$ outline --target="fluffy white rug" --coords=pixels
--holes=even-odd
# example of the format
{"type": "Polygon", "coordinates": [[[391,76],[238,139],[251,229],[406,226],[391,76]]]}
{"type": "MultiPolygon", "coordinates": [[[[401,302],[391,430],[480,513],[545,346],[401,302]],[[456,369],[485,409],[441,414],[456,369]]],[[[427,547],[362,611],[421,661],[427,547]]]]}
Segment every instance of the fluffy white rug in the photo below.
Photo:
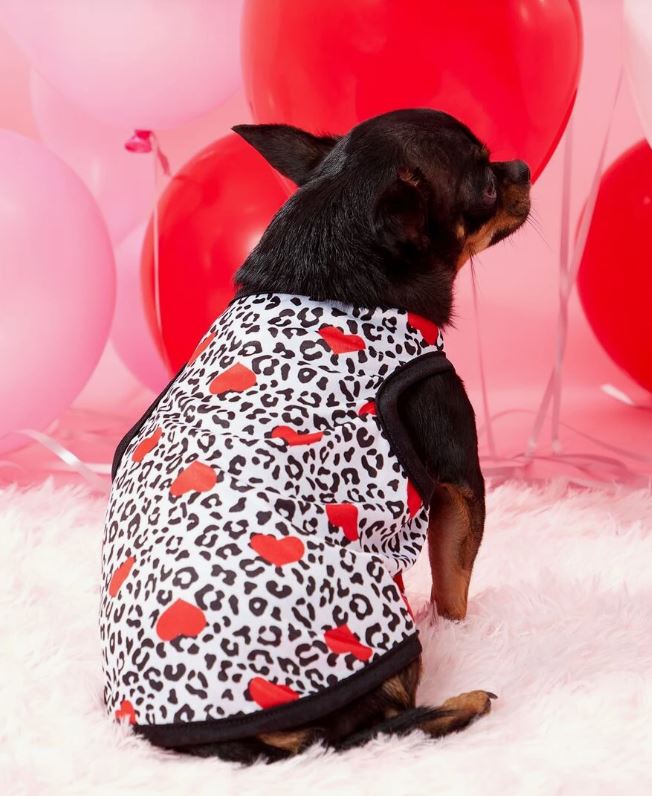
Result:
{"type": "MultiPolygon", "coordinates": [[[[418,733],[402,740],[383,740],[339,756],[316,750],[289,762],[242,768],[216,760],[186,759],[154,749],[106,719],[102,707],[97,621],[99,561],[104,502],[77,488],[56,489],[49,484],[23,492],[11,489],[0,492],[0,793],[7,794],[233,794],[430,794],[647,794],[652,792],[652,502],[650,492],[565,494],[559,486],[541,490],[508,484],[489,495],[488,527],[476,566],[468,619],[464,623],[432,622],[423,610],[420,626],[425,648],[426,674],[421,691],[422,700],[436,703],[461,691],[484,687],[500,695],[491,714],[463,732],[432,743],[418,733]]],[[[406,583],[413,605],[424,607],[428,590],[428,563],[422,559],[406,583]]]]}

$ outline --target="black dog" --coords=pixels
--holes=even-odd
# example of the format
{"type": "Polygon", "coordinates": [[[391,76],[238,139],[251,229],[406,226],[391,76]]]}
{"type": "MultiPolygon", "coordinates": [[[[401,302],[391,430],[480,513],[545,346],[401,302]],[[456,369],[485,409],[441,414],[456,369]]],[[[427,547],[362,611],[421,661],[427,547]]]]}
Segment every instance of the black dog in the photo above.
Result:
{"type": "MultiPolygon", "coordinates": [[[[364,122],[342,137],[319,137],[285,125],[240,125],[233,129],[260,152],[274,168],[301,186],[274,217],[263,237],[236,275],[238,294],[290,294],[362,307],[405,310],[444,328],[451,320],[454,279],[463,264],[478,252],[513,233],[529,215],[530,169],[521,161],[490,163],[489,153],[468,128],[446,114],[426,109],[395,111],[364,122]]],[[[471,571],[482,538],[485,514],[484,483],[478,460],[474,412],[461,381],[452,368],[416,382],[401,393],[397,406],[403,426],[436,487],[429,508],[428,545],[433,578],[432,597],[439,614],[451,619],[464,619],[471,571]]],[[[461,728],[490,709],[491,693],[476,690],[449,700],[439,708],[415,708],[415,696],[421,667],[418,658],[374,689],[312,723],[233,741],[185,746],[182,751],[250,762],[260,755],[273,759],[296,753],[318,739],[337,748],[353,746],[380,732],[400,733],[418,728],[436,737],[461,728]]],[[[140,426],[142,419],[119,446],[115,464],[140,426]]]]}
{"type": "MultiPolygon", "coordinates": [[[[524,161],[490,162],[488,151],[467,127],[445,113],[423,109],[394,111],[366,121],[341,138],[315,136],[285,125],[242,125],[234,128],[279,171],[301,186],[276,215],[258,245],[237,273],[238,292],[275,292],[294,293],[370,307],[399,307],[430,319],[440,328],[450,324],[454,282],[459,269],[474,255],[511,234],[524,223],[529,213],[530,171],[524,161]]],[[[433,573],[432,597],[440,615],[456,620],[465,617],[469,576],[482,535],[484,519],[484,484],[478,461],[474,413],[460,378],[452,371],[418,383],[402,396],[402,414],[413,442],[440,485],[431,514],[430,557],[433,573]]]]}
{"type": "MultiPolygon", "coordinates": [[[[464,263],[477,253],[508,236],[524,223],[529,213],[530,171],[524,161],[490,162],[488,151],[467,127],[445,113],[423,109],[390,112],[360,124],[344,137],[316,136],[285,125],[241,125],[233,128],[279,171],[301,187],[276,215],[258,245],[237,273],[238,292],[279,292],[300,294],[364,306],[402,308],[432,320],[439,328],[447,326],[452,316],[454,279],[464,263]]],[[[485,515],[484,483],[478,460],[475,416],[461,380],[453,370],[424,380],[401,395],[402,418],[419,453],[440,486],[430,507],[429,550],[433,581],[431,597],[440,615],[455,620],[465,618],[471,570],[482,538],[485,515]]],[[[311,729],[264,738],[266,744],[295,752],[316,735],[337,744],[364,727],[357,743],[384,728],[370,721],[369,712],[377,721],[413,705],[419,673],[411,666],[399,683],[389,681],[379,692],[329,718],[328,731],[311,729]]],[[[388,723],[385,732],[420,727],[435,736],[459,729],[489,709],[490,702],[482,691],[449,700],[442,713],[418,714],[388,723]]]]}

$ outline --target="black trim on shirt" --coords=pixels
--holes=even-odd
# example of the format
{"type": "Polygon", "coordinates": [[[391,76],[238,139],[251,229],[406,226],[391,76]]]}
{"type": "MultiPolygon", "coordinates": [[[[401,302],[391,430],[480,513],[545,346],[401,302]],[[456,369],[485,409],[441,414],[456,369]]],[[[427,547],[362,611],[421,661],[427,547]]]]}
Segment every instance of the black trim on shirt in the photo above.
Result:
{"type": "Polygon", "coordinates": [[[334,685],[290,703],[267,709],[259,709],[249,714],[219,719],[169,724],[150,724],[134,725],[133,729],[157,746],[170,747],[180,747],[248,738],[260,733],[292,729],[317,720],[367,694],[420,656],[422,649],[416,632],[391,650],[360,670],[334,685]]]}
{"type": "Polygon", "coordinates": [[[111,475],[112,482],[116,475],[120,462],[125,451],[132,439],[136,435],[164,397],[183,371],[185,364],[180,369],[159,394],[138,421],[130,428],[117,445],[112,462],[111,475]]]}
{"type": "Polygon", "coordinates": [[[412,442],[400,416],[398,405],[399,398],[406,389],[427,377],[453,369],[452,365],[445,355],[443,351],[429,351],[401,365],[387,377],[378,390],[375,401],[378,419],[390,443],[392,450],[414,484],[426,506],[430,502],[436,483],[431,477],[412,442]]]}

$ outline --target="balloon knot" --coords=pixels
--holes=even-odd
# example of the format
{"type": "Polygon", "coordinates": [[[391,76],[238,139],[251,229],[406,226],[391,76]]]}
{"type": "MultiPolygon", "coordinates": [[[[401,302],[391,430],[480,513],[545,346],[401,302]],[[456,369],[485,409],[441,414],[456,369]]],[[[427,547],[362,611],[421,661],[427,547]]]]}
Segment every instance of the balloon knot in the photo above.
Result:
{"type": "Polygon", "coordinates": [[[153,131],[136,129],[131,137],[126,141],[124,145],[127,150],[134,153],[149,153],[154,152],[157,160],[165,176],[171,176],[170,164],[168,159],[161,149],[156,135],[153,131]]]}
{"type": "Polygon", "coordinates": [[[152,130],[135,130],[133,135],[125,142],[124,146],[128,151],[136,153],[148,153],[152,152],[152,130]]]}

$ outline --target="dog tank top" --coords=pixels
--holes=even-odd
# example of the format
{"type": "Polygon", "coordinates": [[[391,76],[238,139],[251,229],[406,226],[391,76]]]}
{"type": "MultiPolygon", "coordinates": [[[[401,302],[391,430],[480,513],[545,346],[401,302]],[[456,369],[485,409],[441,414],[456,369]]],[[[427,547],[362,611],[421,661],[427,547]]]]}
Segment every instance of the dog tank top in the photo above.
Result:
{"type": "Polygon", "coordinates": [[[107,510],[102,554],[101,627],[106,704],[112,718],[126,719],[157,745],[175,746],[235,739],[312,722],[375,688],[421,653],[417,633],[399,576],[414,563],[424,543],[433,484],[401,424],[397,402],[403,390],[421,379],[450,368],[437,327],[426,319],[398,309],[371,309],[283,294],[256,294],[237,297],[214,323],[190,359],[118,447],[114,460],[112,489],[107,510]]]}

